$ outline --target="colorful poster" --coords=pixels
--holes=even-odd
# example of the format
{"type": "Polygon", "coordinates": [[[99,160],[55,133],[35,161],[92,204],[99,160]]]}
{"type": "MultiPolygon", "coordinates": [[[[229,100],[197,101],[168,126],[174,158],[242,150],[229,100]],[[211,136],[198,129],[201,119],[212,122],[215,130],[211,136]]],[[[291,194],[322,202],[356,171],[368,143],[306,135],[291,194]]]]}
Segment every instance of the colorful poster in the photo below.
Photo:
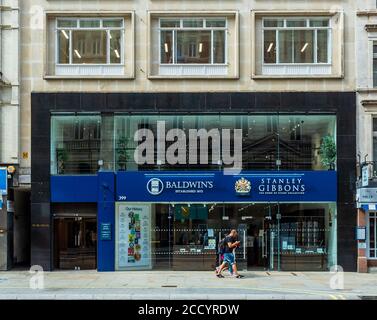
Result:
{"type": "Polygon", "coordinates": [[[118,240],[117,245],[118,268],[151,268],[150,223],[150,205],[118,204],[118,240]]]}

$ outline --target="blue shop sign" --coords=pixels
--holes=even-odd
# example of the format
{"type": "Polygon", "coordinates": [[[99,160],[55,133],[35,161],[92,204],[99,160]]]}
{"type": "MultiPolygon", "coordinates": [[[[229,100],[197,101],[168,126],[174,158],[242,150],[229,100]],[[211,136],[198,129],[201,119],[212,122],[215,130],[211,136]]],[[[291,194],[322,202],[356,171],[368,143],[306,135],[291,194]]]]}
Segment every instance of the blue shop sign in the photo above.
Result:
{"type": "Polygon", "coordinates": [[[225,175],[222,171],[190,172],[152,172],[118,172],[116,179],[116,201],[141,202],[254,202],[337,202],[337,171],[271,171],[267,172],[245,171],[235,175],[225,175]]]}
{"type": "Polygon", "coordinates": [[[8,177],[7,168],[3,167],[4,168],[0,168],[0,195],[7,195],[7,181],[8,177]]]}

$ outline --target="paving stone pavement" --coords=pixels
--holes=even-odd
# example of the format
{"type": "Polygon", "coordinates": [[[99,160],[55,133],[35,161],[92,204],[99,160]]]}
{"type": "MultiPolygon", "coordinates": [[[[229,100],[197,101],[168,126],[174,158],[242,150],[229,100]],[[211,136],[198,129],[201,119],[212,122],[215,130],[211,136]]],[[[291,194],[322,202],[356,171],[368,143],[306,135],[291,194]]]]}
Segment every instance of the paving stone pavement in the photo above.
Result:
{"type": "Polygon", "coordinates": [[[59,300],[70,299],[88,300],[97,299],[125,300],[136,299],[170,300],[192,300],[235,299],[239,300],[270,299],[287,299],[291,300],[316,299],[323,299],[340,300],[370,298],[377,299],[377,274],[343,273],[344,288],[340,289],[331,288],[330,283],[334,283],[334,274],[326,272],[266,272],[262,271],[250,272],[244,272],[245,278],[237,279],[226,276],[222,279],[217,278],[213,272],[148,271],[108,272],[100,273],[96,271],[64,271],[46,272],[38,279],[43,281],[43,289],[31,289],[30,282],[34,283],[35,276],[27,271],[11,271],[7,272],[0,272],[0,300],[9,299],[55,299],[59,300]]]}

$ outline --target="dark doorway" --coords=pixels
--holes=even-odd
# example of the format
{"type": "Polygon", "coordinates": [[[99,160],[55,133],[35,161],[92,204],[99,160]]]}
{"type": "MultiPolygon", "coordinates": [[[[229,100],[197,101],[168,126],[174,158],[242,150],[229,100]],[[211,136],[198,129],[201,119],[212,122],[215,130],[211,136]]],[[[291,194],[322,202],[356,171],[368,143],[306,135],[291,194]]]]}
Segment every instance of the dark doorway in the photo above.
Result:
{"type": "Polygon", "coordinates": [[[54,222],[54,268],[59,269],[80,270],[97,269],[97,222],[95,217],[55,217],[54,222]]]}

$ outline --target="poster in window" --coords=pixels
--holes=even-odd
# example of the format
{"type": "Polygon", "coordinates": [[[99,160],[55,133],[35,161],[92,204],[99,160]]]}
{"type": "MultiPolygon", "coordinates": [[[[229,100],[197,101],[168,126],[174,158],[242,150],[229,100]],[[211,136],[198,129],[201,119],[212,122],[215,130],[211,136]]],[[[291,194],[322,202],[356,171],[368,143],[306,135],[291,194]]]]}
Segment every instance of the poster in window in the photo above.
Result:
{"type": "Polygon", "coordinates": [[[118,252],[117,256],[118,260],[118,268],[120,269],[129,268],[134,269],[143,268],[151,268],[150,225],[150,205],[120,204],[118,208],[118,252]]]}

